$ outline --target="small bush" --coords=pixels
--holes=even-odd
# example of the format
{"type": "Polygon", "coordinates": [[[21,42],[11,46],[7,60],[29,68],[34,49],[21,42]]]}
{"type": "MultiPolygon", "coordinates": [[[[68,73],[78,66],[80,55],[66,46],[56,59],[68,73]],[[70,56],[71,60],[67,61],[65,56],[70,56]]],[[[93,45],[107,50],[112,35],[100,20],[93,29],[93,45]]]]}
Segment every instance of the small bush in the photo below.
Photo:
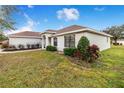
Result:
{"type": "Polygon", "coordinates": [[[80,51],[78,50],[76,50],[73,55],[75,57],[79,59],[82,59],[82,55],[80,51]]]}
{"type": "Polygon", "coordinates": [[[124,44],[120,43],[121,46],[124,44]]]}
{"type": "Polygon", "coordinates": [[[98,46],[93,44],[93,45],[88,47],[87,52],[88,50],[88,54],[89,58],[88,56],[88,62],[93,62],[97,59],[99,58],[100,54],[99,55],[99,50],[98,46]]]}
{"type": "Polygon", "coordinates": [[[49,51],[57,51],[57,48],[54,46],[49,45],[49,46],[46,47],[46,50],[49,51]]]}
{"type": "Polygon", "coordinates": [[[21,44],[17,47],[20,49],[24,49],[24,45],[21,44]]]}
{"type": "Polygon", "coordinates": [[[77,49],[75,48],[64,48],[64,55],[73,56],[74,56],[74,54],[77,49]]]}
{"type": "Polygon", "coordinates": [[[3,50],[6,51],[13,51],[17,50],[15,46],[13,45],[9,45],[9,47],[3,50]]]}
{"type": "Polygon", "coordinates": [[[35,49],[35,45],[33,43],[31,46],[31,49],[35,49]]]}
{"type": "Polygon", "coordinates": [[[29,44],[27,44],[27,48],[30,49],[31,47],[31,45],[29,44]]]}
{"type": "Polygon", "coordinates": [[[35,44],[36,48],[40,48],[40,44],[36,44],[36,46],[35,44]]]}
{"type": "Polygon", "coordinates": [[[15,49],[17,48],[13,45],[9,45],[8,49],[9,48],[11,48],[15,49]]]}

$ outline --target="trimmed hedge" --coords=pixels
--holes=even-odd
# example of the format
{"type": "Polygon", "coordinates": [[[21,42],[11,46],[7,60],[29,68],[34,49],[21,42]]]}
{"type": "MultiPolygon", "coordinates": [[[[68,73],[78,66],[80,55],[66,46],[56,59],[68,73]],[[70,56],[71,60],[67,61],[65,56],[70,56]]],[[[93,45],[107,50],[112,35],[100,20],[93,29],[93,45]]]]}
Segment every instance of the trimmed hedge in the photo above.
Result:
{"type": "Polygon", "coordinates": [[[49,51],[57,51],[57,48],[54,46],[49,45],[49,46],[46,47],[46,50],[49,51]]]}
{"type": "Polygon", "coordinates": [[[75,48],[64,48],[64,55],[73,56],[75,52],[77,49],[75,48]]]}

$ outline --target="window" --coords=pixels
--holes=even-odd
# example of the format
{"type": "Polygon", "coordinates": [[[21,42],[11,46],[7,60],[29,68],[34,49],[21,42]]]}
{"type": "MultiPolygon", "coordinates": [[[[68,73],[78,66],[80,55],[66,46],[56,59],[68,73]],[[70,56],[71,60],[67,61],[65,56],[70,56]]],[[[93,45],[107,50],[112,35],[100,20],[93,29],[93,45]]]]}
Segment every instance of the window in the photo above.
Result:
{"type": "Polygon", "coordinates": [[[69,34],[71,35],[65,35],[64,38],[65,47],[75,47],[75,35],[73,34],[69,34]]]}
{"type": "Polygon", "coordinates": [[[51,45],[51,37],[48,38],[49,41],[49,45],[51,45]]]}
{"type": "Polygon", "coordinates": [[[57,46],[57,39],[58,38],[54,37],[54,46],[57,46]]]}

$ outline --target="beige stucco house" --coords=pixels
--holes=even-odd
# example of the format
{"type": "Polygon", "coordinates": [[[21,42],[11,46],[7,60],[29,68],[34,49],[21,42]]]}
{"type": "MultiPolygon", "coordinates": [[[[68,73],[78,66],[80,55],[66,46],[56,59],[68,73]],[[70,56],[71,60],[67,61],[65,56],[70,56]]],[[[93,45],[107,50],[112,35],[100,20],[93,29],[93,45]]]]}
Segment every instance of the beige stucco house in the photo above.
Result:
{"type": "Polygon", "coordinates": [[[56,46],[58,50],[59,51],[63,51],[64,48],[69,47],[77,47],[78,42],[82,36],[86,36],[89,40],[91,45],[94,44],[98,45],[100,49],[100,50],[104,50],[110,48],[110,39],[111,35],[101,32],[99,32],[93,29],[86,27],[75,25],[71,25],[73,26],[66,27],[62,29],[56,30],[49,30],[51,29],[41,32],[42,33],[36,32],[28,32],[30,31],[22,32],[10,35],[9,38],[9,43],[10,45],[14,45],[17,46],[19,44],[23,44],[26,48],[26,44],[34,44],[39,43],[41,45],[42,49],[44,49],[49,45],[56,46]]]}
{"type": "Polygon", "coordinates": [[[23,45],[24,45],[25,49],[27,46],[27,44],[31,44],[29,45],[36,44],[40,44],[41,47],[41,37],[40,32],[34,32],[28,31],[25,31],[17,33],[13,34],[10,34],[9,37],[9,45],[14,45],[17,49],[20,44],[23,45]]]}
{"type": "MultiPolygon", "coordinates": [[[[118,45],[124,45],[124,39],[122,38],[123,39],[118,39],[117,42],[118,45]]],[[[113,45],[115,42],[116,41],[112,41],[113,45]]]]}

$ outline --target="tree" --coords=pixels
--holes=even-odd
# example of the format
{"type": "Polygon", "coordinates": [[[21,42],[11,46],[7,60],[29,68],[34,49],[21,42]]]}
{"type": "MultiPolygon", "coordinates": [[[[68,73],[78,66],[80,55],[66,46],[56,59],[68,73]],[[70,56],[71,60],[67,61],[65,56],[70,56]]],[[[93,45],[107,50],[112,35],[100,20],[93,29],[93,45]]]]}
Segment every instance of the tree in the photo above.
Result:
{"type": "Polygon", "coordinates": [[[122,33],[121,31],[121,37],[119,37],[124,39],[124,25],[121,25],[121,29],[122,33]]]}
{"type": "Polygon", "coordinates": [[[17,10],[16,6],[6,5],[1,5],[0,8],[0,31],[8,30],[13,29],[14,29],[14,25],[15,23],[12,18],[12,13],[16,11],[17,11],[17,10]]]}
{"type": "Polygon", "coordinates": [[[7,40],[7,37],[5,35],[1,34],[0,35],[0,41],[7,40]]]}
{"type": "Polygon", "coordinates": [[[115,26],[109,27],[102,31],[109,34],[113,36],[112,38],[117,46],[117,40],[121,38],[122,38],[122,34],[124,31],[124,25],[120,25],[122,26],[115,26]]]}

